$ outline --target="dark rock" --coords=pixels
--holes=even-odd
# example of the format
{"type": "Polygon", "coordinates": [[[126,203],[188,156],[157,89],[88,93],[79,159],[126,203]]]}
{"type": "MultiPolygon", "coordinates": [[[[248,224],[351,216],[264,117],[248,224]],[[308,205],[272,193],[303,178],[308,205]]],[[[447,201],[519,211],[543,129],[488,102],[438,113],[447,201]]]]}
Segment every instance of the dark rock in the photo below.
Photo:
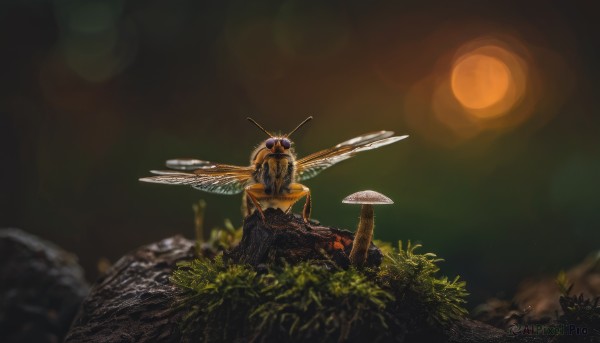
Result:
{"type": "Polygon", "coordinates": [[[524,323],[524,318],[528,311],[519,308],[515,303],[495,298],[490,298],[484,303],[477,306],[473,311],[473,318],[498,328],[504,329],[506,330],[515,324],[520,324],[524,323]]]}
{"type": "Polygon", "coordinates": [[[17,229],[0,229],[0,342],[60,342],[65,335],[79,306],[89,289],[83,275],[83,271],[74,255],[68,253],[51,243],[17,229]]]}
{"type": "Polygon", "coordinates": [[[176,236],[140,248],[121,258],[108,271],[92,288],[89,295],[85,300],[65,340],[67,342],[179,342],[181,337],[179,330],[182,315],[188,310],[178,304],[178,296],[182,292],[171,283],[169,278],[175,267],[177,262],[194,258],[195,249],[194,242],[180,236],[176,236]]]}
{"type": "MultiPolygon", "coordinates": [[[[524,280],[519,286],[513,300],[517,307],[525,312],[524,322],[529,323],[545,323],[553,321],[563,312],[560,305],[559,300],[561,294],[556,279],[556,275],[551,276],[537,277],[524,280]]],[[[600,296],[600,252],[597,252],[577,265],[569,269],[566,273],[566,278],[572,286],[571,294],[581,294],[587,298],[594,298],[600,296]]]]}
{"type": "Polygon", "coordinates": [[[511,341],[513,338],[509,336],[506,332],[486,324],[480,322],[467,319],[465,319],[456,323],[450,327],[447,333],[450,342],[457,343],[503,342],[511,341]]]}
{"type": "MultiPolygon", "coordinates": [[[[516,324],[550,324],[556,321],[563,313],[560,302],[561,295],[555,275],[553,276],[543,276],[531,277],[521,282],[512,300],[508,301],[492,298],[475,308],[473,318],[500,328],[507,329],[516,324]]],[[[600,296],[600,253],[595,253],[577,265],[569,269],[565,274],[567,280],[572,287],[569,294],[576,295],[581,294],[583,297],[593,299],[600,296]]]]}
{"type": "MultiPolygon", "coordinates": [[[[331,260],[344,269],[349,266],[350,262],[348,257],[352,248],[354,236],[350,231],[320,225],[314,221],[306,223],[298,216],[290,214],[285,214],[282,210],[268,209],[264,212],[265,216],[264,222],[257,212],[245,219],[243,230],[243,236],[238,246],[233,249],[225,256],[236,263],[245,263],[255,266],[262,264],[276,263],[283,259],[292,264],[308,260],[331,260]]],[[[366,266],[380,266],[384,255],[375,245],[371,244],[367,257],[366,266]]]]}

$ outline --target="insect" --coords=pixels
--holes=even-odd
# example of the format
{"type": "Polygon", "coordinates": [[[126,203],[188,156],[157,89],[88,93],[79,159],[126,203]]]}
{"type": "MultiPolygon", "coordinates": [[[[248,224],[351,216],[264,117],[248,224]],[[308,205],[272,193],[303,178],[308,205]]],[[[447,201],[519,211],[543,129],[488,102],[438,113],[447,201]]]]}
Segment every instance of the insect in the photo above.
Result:
{"type": "Polygon", "coordinates": [[[151,171],[155,176],[141,178],[139,181],[165,184],[188,185],[196,189],[208,192],[222,194],[235,194],[244,192],[243,206],[248,216],[255,208],[264,220],[263,208],[278,208],[286,212],[290,211],[292,206],[304,196],[306,199],[302,214],[304,221],[308,222],[311,211],[311,196],[309,188],[299,183],[314,176],[333,165],[349,158],[360,152],[375,149],[401,140],[409,136],[394,136],[392,131],[380,131],[365,134],[343,142],[331,148],[320,151],[299,159],[296,158],[293,141],[289,137],[306,123],[313,119],[311,115],[289,133],[282,135],[273,135],[251,118],[246,118],[269,136],[252,153],[250,159],[251,164],[247,167],[215,163],[196,159],[174,159],[166,161],[166,166],[172,170],[151,171]]]}

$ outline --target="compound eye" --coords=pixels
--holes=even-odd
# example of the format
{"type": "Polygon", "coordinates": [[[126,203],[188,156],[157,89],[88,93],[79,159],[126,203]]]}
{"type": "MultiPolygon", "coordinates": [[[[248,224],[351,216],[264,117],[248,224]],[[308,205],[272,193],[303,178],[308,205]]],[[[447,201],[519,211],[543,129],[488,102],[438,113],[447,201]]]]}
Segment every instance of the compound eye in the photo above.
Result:
{"type": "Polygon", "coordinates": [[[286,139],[282,139],[281,141],[281,145],[285,148],[283,149],[289,149],[291,147],[291,143],[290,140],[286,139]]]}
{"type": "Polygon", "coordinates": [[[271,138],[266,140],[265,145],[267,149],[272,149],[275,144],[275,140],[271,138]]]}

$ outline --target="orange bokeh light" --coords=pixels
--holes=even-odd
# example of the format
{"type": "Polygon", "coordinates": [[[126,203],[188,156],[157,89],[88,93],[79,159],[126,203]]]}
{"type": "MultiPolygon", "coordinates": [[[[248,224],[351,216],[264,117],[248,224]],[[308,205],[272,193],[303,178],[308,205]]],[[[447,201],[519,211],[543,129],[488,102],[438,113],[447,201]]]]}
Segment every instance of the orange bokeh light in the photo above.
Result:
{"type": "Polygon", "coordinates": [[[500,117],[510,114],[512,109],[517,105],[526,91],[527,85],[527,67],[524,61],[515,53],[495,42],[487,42],[485,40],[467,44],[454,62],[449,75],[449,88],[455,100],[469,116],[475,119],[483,120],[500,117]]]}
{"type": "Polygon", "coordinates": [[[506,64],[497,58],[481,54],[469,54],[455,65],[452,71],[451,78],[451,88],[454,95],[457,99],[464,107],[472,109],[483,109],[492,106],[503,99],[506,95],[509,87],[513,87],[514,82],[511,76],[511,73],[506,64]]]}
{"type": "MultiPolygon", "coordinates": [[[[465,42],[453,49],[448,49],[446,53],[440,54],[437,62],[429,73],[411,87],[406,97],[405,107],[407,122],[413,127],[426,134],[430,140],[449,146],[474,138],[485,132],[497,134],[518,126],[532,118],[538,105],[543,86],[540,82],[537,68],[528,45],[512,36],[482,36],[465,42]]],[[[445,32],[439,39],[448,36],[445,32]]]]}

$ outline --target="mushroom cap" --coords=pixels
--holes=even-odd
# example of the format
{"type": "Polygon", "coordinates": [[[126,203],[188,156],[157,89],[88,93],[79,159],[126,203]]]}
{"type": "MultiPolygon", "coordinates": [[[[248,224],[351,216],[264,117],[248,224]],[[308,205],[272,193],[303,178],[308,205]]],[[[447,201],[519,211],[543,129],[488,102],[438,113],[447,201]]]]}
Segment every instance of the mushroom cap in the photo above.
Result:
{"type": "Polygon", "coordinates": [[[375,191],[369,190],[361,191],[349,195],[343,199],[342,203],[351,204],[370,204],[374,205],[387,204],[393,204],[393,201],[388,197],[382,194],[375,191]]]}

